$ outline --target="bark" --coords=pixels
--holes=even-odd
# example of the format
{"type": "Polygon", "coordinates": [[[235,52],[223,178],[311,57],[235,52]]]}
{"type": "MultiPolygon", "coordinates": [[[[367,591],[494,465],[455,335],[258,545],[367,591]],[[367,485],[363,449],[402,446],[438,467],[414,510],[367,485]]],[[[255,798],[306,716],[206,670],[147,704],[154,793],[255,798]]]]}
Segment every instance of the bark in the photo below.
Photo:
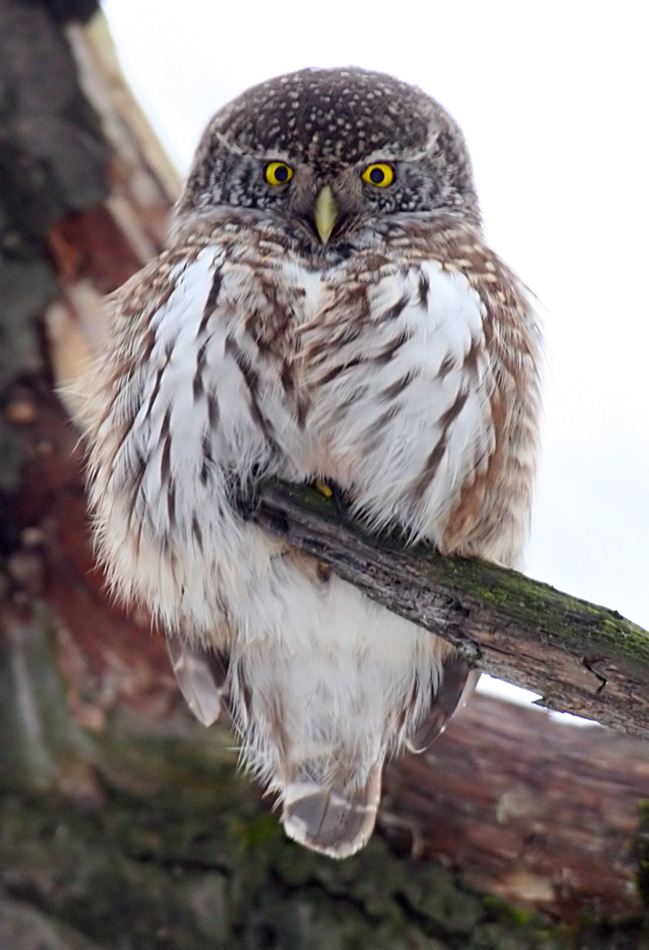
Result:
{"type": "MultiPolygon", "coordinates": [[[[126,613],[108,598],[88,541],[79,436],[55,392],[55,380],[73,383],[87,347],[101,337],[101,299],[159,249],[178,181],[119,76],[100,16],[82,26],[94,5],[0,0],[0,445],[0,947],[24,948],[347,947],[640,947],[645,939],[647,827],[638,823],[638,803],[649,788],[646,745],[595,726],[570,729],[541,710],[523,709],[476,696],[429,754],[389,765],[378,833],[364,852],[340,865],[287,843],[269,803],[238,769],[227,726],[204,730],[190,719],[175,688],[162,637],[139,612],[126,613]]],[[[336,562],[336,571],[356,570],[365,590],[380,582],[396,610],[419,610],[473,659],[494,668],[512,628],[523,641],[529,623],[535,634],[521,651],[501,660],[500,671],[539,670],[543,648],[564,661],[567,696],[599,716],[598,696],[578,679],[580,655],[600,654],[601,626],[587,627],[593,650],[577,640],[547,647],[566,626],[560,601],[549,595],[546,608],[527,581],[490,568],[401,551],[393,541],[377,543],[306,493],[296,504],[294,489],[266,485],[251,515],[336,562]],[[389,593],[393,568],[407,594],[389,593]],[[434,573],[415,582],[415,561],[434,573]]],[[[618,692],[634,673],[626,649],[611,646],[604,669],[618,692]]],[[[563,703],[556,684],[543,692],[563,703]]],[[[602,705],[606,716],[619,705],[617,699],[602,705]]],[[[640,729],[646,709],[637,699],[640,729]]]]}

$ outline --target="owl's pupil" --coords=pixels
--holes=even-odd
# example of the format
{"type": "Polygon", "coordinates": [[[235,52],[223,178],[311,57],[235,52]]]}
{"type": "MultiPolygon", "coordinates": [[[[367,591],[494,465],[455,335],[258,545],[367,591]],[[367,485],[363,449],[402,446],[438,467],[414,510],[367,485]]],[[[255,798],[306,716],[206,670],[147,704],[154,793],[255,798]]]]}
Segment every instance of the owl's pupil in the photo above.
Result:
{"type": "Polygon", "coordinates": [[[385,179],[385,174],[383,170],[379,168],[375,168],[370,171],[369,176],[370,180],[375,184],[379,184],[385,179]]]}
{"type": "Polygon", "coordinates": [[[275,170],[274,174],[277,181],[282,182],[286,181],[288,178],[288,168],[284,165],[279,165],[275,170]]]}

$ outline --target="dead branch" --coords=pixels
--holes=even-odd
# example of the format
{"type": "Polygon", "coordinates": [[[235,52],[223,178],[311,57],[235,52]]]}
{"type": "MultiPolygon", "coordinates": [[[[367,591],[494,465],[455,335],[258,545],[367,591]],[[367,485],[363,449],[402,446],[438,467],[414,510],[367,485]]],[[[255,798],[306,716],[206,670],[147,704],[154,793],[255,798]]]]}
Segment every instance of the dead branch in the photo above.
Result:
{"type": "Polygon", "coordinates": [[[272,481],[265,482],[247,516],[260,526],[331,565],[336,573],[382,605],[453,643],[473,666],[541,694],[543,706],[593,719],[629,734],[649,737],[649,634],[616,612],[576,598],[515,572],[482,561],[443,557],[426,545],[408,549],[394,537],[373,537],[336,505],[312,489],[272,481]]]}

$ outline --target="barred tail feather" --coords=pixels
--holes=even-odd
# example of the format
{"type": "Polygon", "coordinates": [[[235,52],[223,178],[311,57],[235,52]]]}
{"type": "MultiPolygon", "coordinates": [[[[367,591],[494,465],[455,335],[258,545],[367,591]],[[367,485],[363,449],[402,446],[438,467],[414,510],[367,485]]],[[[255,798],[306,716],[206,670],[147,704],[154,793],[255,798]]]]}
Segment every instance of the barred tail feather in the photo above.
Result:
{"type": "Polygon", "coordinates": [[[342,859],[352,855],[366,844],[374,828],[381,792],[382,759],[372,767],[366,783],[360,788],[347,788],[340,784],[331,786],[318,784],[308,781],[289,784],[284,791],[282,822],[287,835],[302,845],[333,858],[342,859]]]}

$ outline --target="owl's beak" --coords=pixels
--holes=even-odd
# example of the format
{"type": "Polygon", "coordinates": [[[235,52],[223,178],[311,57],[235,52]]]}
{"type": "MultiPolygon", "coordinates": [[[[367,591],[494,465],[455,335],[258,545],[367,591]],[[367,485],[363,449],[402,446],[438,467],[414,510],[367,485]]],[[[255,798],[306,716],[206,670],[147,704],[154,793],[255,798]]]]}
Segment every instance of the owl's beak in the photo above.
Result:
{"type": "Polygon", "coordinates": [[[340,210],[329,185],[325,185],[320,191],[317,197],[314,207],[314,218],[316,229],[323,245],[327,244],[338,218],[340,210]]]}

